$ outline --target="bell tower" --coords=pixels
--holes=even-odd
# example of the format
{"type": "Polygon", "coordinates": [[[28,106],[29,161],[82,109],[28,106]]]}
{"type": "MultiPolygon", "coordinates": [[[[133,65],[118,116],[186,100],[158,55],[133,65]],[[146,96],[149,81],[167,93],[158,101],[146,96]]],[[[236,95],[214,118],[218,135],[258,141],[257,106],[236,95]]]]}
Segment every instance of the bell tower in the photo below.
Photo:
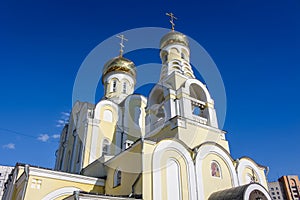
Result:
{"type": "MultiPolygon", "coordinates": [[[[157,139],[168,137],[176,137],[184,142],[192,148],[200,143],[210,141],[215,141],[215,139],[206,139],[212,135],[216,138],[224,138],[224,133],[218,129],[218,125],[216,113],[214,106],[214,102],[205,84],[196,79],[190,63],[190,51],[188,38],[183,34],[174,30],[174,21],[175,17],[171,12],[166,14],[171,17],[170,21],[172,28],[170,32],[163,36],[160,42],[160,56],[162,63],[160,78],[158,84],[154,87],[150,93],[148,102],[146,124],[147,122],[147,133],[153,136],[157,139]],[[199,130],[192,133],[187,130],[199,130]]],[[[223,146],[227,149],[227,144],[223,146]]]]}
{"type": "Polygon", "coordinates": [[[173,19],[178,19],[171,13],[167,13],[166,15],[170,16],[170,21],[172,30],[164,36],[162,38],[160,42],[160,57],[162,62],[162,66],[159,84],[170,85],[173,89],[177,89],[181,85],[184,80],[191,78],[195,78],[190,63],[190,54],[189,43],[187,37],[183,34],[174,30],[175,24],[173,19]]]}

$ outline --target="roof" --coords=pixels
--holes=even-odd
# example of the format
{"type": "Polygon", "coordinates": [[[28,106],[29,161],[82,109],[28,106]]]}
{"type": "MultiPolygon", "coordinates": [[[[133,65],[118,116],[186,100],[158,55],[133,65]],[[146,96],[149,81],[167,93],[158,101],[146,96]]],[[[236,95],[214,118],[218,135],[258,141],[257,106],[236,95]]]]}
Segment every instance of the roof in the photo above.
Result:
{"type": "Polygon", "coordinates": [[[250,184],[246,184],[248,185],[245,185],[228,189],[216,192],[212,194],[209,198],[209,200],[242,200],[244,196],[244,192],[245,192],[247,188],[250,184]]]}
{"type": "Polygon", "coordinates": [[[81,191],[74,191],[73,195],[72,195],[64,199],[66,200],[77,199],[81,199],[82,196],[85,199],[91,199],[112,200],[127,200],[142,199],[142,195],[134,195],[130,196],[126,195],[107,195],[94,193],[81,191]]]}
{"type": "Polygon", "coordinates": [[[249,196],[253,191],[257,190],[261,192],[260,197],[262,197],[262,199],[271,199],[269,194],[267,191],[261,184],[257,183],[251,183],[244,185],[228,189],[216,192],[210,195],[211,196],[207,199],[210,200],[245,200],[245,194],[247,199],[249,196]]]}

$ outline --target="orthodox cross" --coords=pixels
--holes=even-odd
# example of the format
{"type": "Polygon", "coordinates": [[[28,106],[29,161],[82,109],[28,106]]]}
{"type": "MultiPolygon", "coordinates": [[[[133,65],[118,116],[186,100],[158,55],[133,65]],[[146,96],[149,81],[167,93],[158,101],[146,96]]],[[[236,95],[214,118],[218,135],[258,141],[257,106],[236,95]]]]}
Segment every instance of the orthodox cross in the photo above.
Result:
{"type": "Polygon", "coordinates": [[[120,44],[119,42],[120,46],[120,57],[122,57],[123,53],[123,49],[125,46],[124,45],[124,41],[128,41],[129,40],[125,38],[124,35],[120,35],[116,36],[116,37],[121,39],[120,44]]]}
{"type": "Polygon", "coordinates": [[[174,15],[173,13],[166,13],[166,15],[170,17],[170,21],[169,22],[171,23],[172,31],[174,31],[175,26],[174,19],[177,20],[177,19],[174,15]]]}
{"type": "Polygon", "coordinates": [[[256,179],[254,170],[252,169],[251,183],[253,183],[257,182],[257,179],[256,179]]]}

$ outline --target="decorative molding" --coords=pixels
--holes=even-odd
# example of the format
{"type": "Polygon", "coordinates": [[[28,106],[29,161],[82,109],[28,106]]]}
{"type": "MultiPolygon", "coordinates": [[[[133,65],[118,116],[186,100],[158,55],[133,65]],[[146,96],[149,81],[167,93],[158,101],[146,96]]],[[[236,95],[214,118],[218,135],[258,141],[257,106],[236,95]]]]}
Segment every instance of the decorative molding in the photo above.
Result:
{"type": "Polygon", "coordinates": [[[196,186],[194,162],[193,161],[190,154],[186,148],[178,142],[170,140],[164,140],[158,144],[154,150],[153,155],[152,171],[153,181],[152,185],[153,189],[153,198],[154,200],[158,200],[162,199],[161,195],[166,191],[162,191],[162,184],[161,163],[161,158],[164,152],[169,151],[173,151],[177,153],[180,157],[181,158],[183,158],[187,166],[187,171],[188,179],[187,181],[189,185],[188,187],[189,191],[189,199],[194,200],[198,199],[197,198],[196,191],[196,186]]]}
{"type": "Polygon", "coordinates": [[[270,194],[267,191],[262,185],[255,183],[249,185],[244,193],[244,198],[242,199],[249,199],[251,192],[255,191],[253,190],[258,190],[264,194],[267,199],[267,200],[271,200],[270,194]]]}
{"type": "Polygon", "coordinates": [[[204,190],[202,178],[203,177],[202,172],[203,164],[203,160],[206,156],[210,154],[214,154],[218,156],[225,162],[229,169],[229,171],[231,175],[232,186],[235,187],[239,186],[238,178],[232,160],[226,152],[217,146],[215,145],[209,144],[205,144],[198,149],[195,161],[196,179],[197,180],[198,198],[200,200],[204,200],[204,190]]]}
{"type": "Polygon", "coordinates": [[[100,186],[104,186],[105,185],[105,181],[102,179],[101,179],[90,177],[74,174],[67,173],[63,172],[49,170],[37,168],[30,167],[29,174],[29,175],[42,177],[56,179],[61,180],[88,184],[100,186]]]}
{"type": "Polygon", "coordinates": [[[237,173],[240,185],[246,184],[248,184],[243,181],[243,171],[248,167],[254,170],[256,175],[257,175],[259,183],[262,184],[263,184],[263,179],[264,179],[259,171],[259,170],[256,164],[253,162],[245,158],[241,158],[243,159],[240,159],[237,167],[237,173]]]}
{"type": "Polygon", "coordinates": [[[42,200],[54,200],[58,198],[59,197],[61,197],[67,195],[71,195],[75,192],[73,191],[78,191],[81,189],[74,187],[63,187],[65,188],[61,188],[50,193],[45,196],[42,200]]]}

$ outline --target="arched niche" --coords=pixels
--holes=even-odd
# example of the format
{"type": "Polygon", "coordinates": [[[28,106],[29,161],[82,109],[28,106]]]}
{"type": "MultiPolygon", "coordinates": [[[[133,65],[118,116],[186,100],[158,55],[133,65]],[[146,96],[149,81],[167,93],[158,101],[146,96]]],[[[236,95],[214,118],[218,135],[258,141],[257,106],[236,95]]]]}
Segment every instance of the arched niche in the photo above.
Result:
{"type": "Polygon", "coordinates": [[[231,187],[239,187],[238,179],[233,162],[233,160],[227,152],[221,147],[217,144],[207,143],[202,145],[198,148],[195,160],[195,165],[196,177],[198,193],[198,199],[206,199],[212,193],[217,191],[209,191],[209,189],[205,187],[204,180],[206,180],[206,186],[209,181],[225,189],[230,183],[231,187]],[[211,165],[213,162],[217,162],[220,172],[221,173],[219,177],[213,176],[211,169],[211,165]]]}
{"type": "Polygon", "coordinates": [[[189,87],[189,92],[191,97],[198,100],[205,102],[207,102],[207,96],[205,92],[202,87],[198,84],[196,83],[192,83],[189,87]]]}
{"type": "Polygon", "coordinates": [[[246,157],[242,157],[244,158],[239,159],[238,164],[236,168],[237,173],[240,186],[241,185],[250,183],[248,182],[250,177],[252,182],[257,182],[263,185],[265,185],[266,180],[265,179],[262,175],[261,173],[262,169],[260,170],[258,166],[252,159],[246,157]]]}
{"type": "Polygon", "coordinates": [[[196,182],[195,177],[194,164],[190,153],[185,146],[182,145],[179,141],[171,140],[165,140],[158,143],[154,150],[153,155],[152,163],[153,191],[153,199],[188,199],[192,200],[197,199],[196,192],[196,182]],[[172,173],[174,177],[170,177],[167,175],[172,173]],[[178,188],[175,193],[174,188],[178,188]]]}
{"type": "Polygon", "coordinates": [[[96,105],[95,110],[94,118],[98,120],[102,120],[107,122],[111,122],[115,123],[117,121],[118,117],[119,108],[118,105],[111,101],[107,100],[102,100],[96,105]],[[110,115],[110,111],[112,115],[111,117],[110,115]],[[112,121],[110,120],[112,117],[112,121]],[[103,119],[105,118],[106,120],[103,119]]]}
{"type": "Polygon", "coordinates": [[[183,90],[184,92],[192,97],[202,101],[205,102],[210,102],[211,104],[212,100],[210,94],[205,85],[198,80],[196,79],[188,79],[185,83],[183,90]]]}

